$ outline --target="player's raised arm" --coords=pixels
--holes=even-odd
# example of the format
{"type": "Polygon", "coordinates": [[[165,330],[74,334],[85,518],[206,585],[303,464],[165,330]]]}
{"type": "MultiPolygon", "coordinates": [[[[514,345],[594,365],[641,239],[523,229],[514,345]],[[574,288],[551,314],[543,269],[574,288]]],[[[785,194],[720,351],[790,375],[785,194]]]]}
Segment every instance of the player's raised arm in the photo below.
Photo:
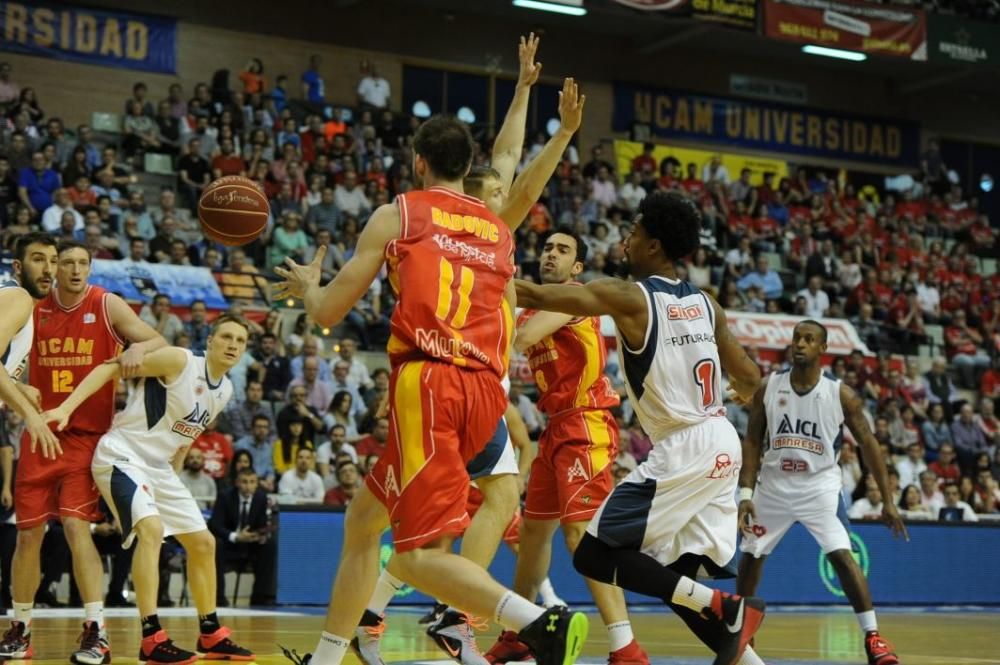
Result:
{"type": "Polygon", "coordinates": [[[290,296],[303,299],[306,311],[319,325],[331,327],[340,322],[369,288],[383,265],[385,248],[390,241],[399,237],[400,229],[400,209],[394,204],[386,204],[375,210],[360,235],[354,254],[332,281],[324,287],[320,286],[321,268],[326,251],[326,246],[320,246],[312,262],[304,267],[287,257],[284,267],[275,267],[275,273],[285,280],[276,285],[277,296],[283,298],[290,296]]]}
{"type": "Polygon", "coordinates": [[[511,189],[505,205],[499,216],[513,231],[522,224],[531,208],[536,202],[558,166],[567,147],[581,124],[586,96],[580,95],[576,82],[571,78],[567,78],[559,95],[559,110],[561,125],[558,131],[551,137],[542,150],[528,165],[515,181],[511,189]]]}
{"type": "Polygon", "coordinates": [[[503,191],[508,192],[514,179],[516,167],[520,160],[525,138],[525,128],[531,87],[538,79],[543,65],[534,61],[540,39],[531,32],[528,37],[521,37],[518,49],[519,65],[519,75],[515,88],[514,95],[503,124],[495,139],[491,159],[491,166],[500,174],[503,191]]]}
{"type": "MultiPolygon", "coordinates": [[[[120,376],[122,371],[119,356],[94,368],[80,383],[59,407],[48,411],[43,416],[46,422],[56,422],[58,431],[62,431],[66,426],[72,413],[85,401],[109,381],[120,376]]],[[[134,375],[138,377],[158,377],[166,384],[172,383],[183,371],[188,361],[189,355],[181,348],[168,346],[146,354],[134,375]]]]}
{"type": "Polygon", "coordinates": [[[105,295],[108,314],[112,327],[121,339],[131,344],[119,358],[119,363],[121,367],[121,376],[126,379],[136,376],[146,354],[167,346],[166,340],[154,329],[142,320],[122,298],[114,294],[105,295]]]}
{"type": "Polygon", "coordinates": [[[873,434],[862,412],[862,400],[850,386],[842,382],[840,390],[840,398],[844,416],[844,421],[855,440],[859,443],[864,463],[875,479],[883,499],[883,519],[896,537],[902,535],[908,542],[908,533],[897,509],[892,491],[889,487],[887,470],[880,446],[873,434]]]}
{"type": "MultiPolygon", "coordinates": [[[[9,374],[4,365],[0,362],[0,399],[18,413],[24,420],[30,438],[32,453],[36,449],[36,445],[41,444],[42,457],[53,458],[62,452],[59,442],[39,413],[9,374]]],[[[26,321],[30,319],[34,305],[34,301],[27,291],[21,288],[6,288],[0,291],[0,310],[5,314],[0,319],[0,349],[7,350],[15,336],[26,321]]]]}
{"type": "Polygon", "coordinates": [[[554,333],[573,320],[574,316],[569,314],[545,311],[539,311],[532,315],[522,324],[517,327],[513,346],[517,351],[522,352],[554,333]]]}
{"type": "Polygon", "coordinates": [[[721,363],[729,378],[730,386],[736,393],[736,402],[743,404],[750,404],[761,383],[761,376],[760,369],[749,356],[729,329],[725,310],[710,296],[706,295],[715,311],[715,332],[716,342],[721,363]]]}
{"type": "Polygon", "coordinates": [[[739,478],[739,486],[740,490],[738,523],[741,530],[748,531],[756,518],[755,511],[752,501],[752,494],[757,482],[763,450],[763,443],[767,428],[766,412],[763,401],[767,380],[766,378],[754,395],[750,408],[750,413],[747,433],[742,442],[742,454],[743,460],[739,478]]]}

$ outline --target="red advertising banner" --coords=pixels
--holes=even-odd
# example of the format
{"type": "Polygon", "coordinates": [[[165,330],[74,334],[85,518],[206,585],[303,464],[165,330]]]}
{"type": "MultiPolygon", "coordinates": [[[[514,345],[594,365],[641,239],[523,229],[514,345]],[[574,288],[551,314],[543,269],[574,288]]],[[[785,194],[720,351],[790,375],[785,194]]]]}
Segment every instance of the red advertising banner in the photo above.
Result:
{"type": "Polygon", "coordinates": [[[923,10],[891,5],[879,5],[841,0],[764,0],[764,34],[770,38],[923,61],[927,61],[927,29],[926,16],[923,10]]]}

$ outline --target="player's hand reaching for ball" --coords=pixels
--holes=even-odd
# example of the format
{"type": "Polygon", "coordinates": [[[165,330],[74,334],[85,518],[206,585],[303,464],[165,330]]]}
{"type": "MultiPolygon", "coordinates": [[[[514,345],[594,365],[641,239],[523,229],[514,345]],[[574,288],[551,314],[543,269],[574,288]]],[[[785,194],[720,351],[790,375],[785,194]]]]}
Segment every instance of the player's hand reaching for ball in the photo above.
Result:
{"type": "MultiPolygon", "coordinates": [[[[40,445],[42,457],[46,459],[54,459],[63,452],[58,439],[48,425],[49,420],[44,414],[30,413],[25,419],[25,426],[30,438],[30,449],[33,454],[40,445]]],[[[68,413],[60,423],[59,430],[66,426],[69,418],[68,413]]]]}
{"type": "Polygon", "coordinates": [[[908,543],[909,539],[908,532],[896,506],[892,503],[886,502],[883,507],[882,514],[882,519],[890,529],[895,537],[903,537],[908,543]]]}
{"type": "Polygon", "coordinates": [[[573,133],[578,130],[582,122],[583,112],[586,99],[586,95],[580,95],[577,83],[571,78],[566,78],[564,82],[563,88],[559,95],[559,112],[561,123],[561,129],[573,133]]]}
{"type": "Polygon", "coordinates": [[[536,83],[540,75],[542,67],[541,63],[535,62],[535,58],[539,43],[539,39],[532,31],[527,38],[521,37],[518,50],[519,61],[520,65],[517,86],[522,87],[529,87],[536,83]]]}
{"type": "Polygon", "coordinates": [[[285,258],[285,266],[276,266],[273,271],[284,280],[275,285],[275,293],[278,298],[285,298],[290,297],[303,298],[308,289],[319,285],[322,274],[322,264],[327,251],[327,245],[320,245],[317,249],[314,259],[307,265],[300,265],[290,258],[285,258]]]}
{"type": "Polygon", "coordinates": [[[753,535],[753,527],[756,523],[756,516],[755,507],[752,500],[744,500],[739,503],[738,510],[738,521],[739,529],[748,535],[753,535]]]}

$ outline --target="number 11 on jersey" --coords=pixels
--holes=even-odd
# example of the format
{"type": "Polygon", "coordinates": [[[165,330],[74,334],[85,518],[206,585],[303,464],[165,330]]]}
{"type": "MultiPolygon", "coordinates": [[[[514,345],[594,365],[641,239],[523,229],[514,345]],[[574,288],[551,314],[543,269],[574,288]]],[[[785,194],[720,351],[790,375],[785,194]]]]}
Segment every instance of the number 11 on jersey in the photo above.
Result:
{"type": "Polygon", "coordinates": [[[456,289],[455,280],[455,267],[443,257],[439,264],[439,289],[436,315],[439,320],[445,321],[454,329],[464,328],[471,305],[470,296],[475,280],[475,274],[471,269],[465,266],[459,266],[459,282],[456,289]],[[453,307],[453,290],[457,295],[457,303],[454,314],[448,322],[447,318],[453,307]]]}

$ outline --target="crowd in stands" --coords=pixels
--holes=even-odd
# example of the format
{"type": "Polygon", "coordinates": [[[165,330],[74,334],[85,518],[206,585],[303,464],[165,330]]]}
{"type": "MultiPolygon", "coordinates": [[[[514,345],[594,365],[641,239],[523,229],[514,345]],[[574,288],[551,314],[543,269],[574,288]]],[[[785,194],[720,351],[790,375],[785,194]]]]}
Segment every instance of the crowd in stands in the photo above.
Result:
{"type": "MultiPolygon", "coordinates": [[[[830,359],[830,370],[864,397],[873,428],[889,460],[898,502],[909,518],[975,520],[978,514],[1000,513],[1000,426],[993,403],[1000,394],[1000,275],[981,273],[982,262],[997,257],[997,233],[971,193],[952,181],[937,145],[931,142],[908,191],[856,190],[848,174],[803,167],[786,179],[767,173],[760,184],[751,184],[751,171],[730,174],[718,157],[703,165],[653,157],[651,144],[622,173],[603,145],[594,146],[585,162],[572,146],[517,236],[516,258],[522,278],[538,279],[542,240],[555,227],[570,225],[587,241],[588,259],[581,281],[623,273],[622,240],[643,197],[657,188],[686,193],[703,212],[702,247],[680,268],[685,277],[732,310],[850,318],[865,344],[879,355],[874,362],[860,352],[830,359]],[[935,356],[925,372],[918,352],[935,356]],[[934,325],[942,332],[940,345],[929,332],[934,325]]],[[[320,245],[328,245],[323,277],[332,278],[351,254],[371,210],[413,187],[410,146],[419,118],[390,111],[391,89],[370,63],[350,105],[327,101],[318,57],[313,57],[296,88],[281,74],[271,83],[260,60],[249,61],[234,87],[225,69],[185,95],[180,83],[153,93],[138,82],[123,105],[122,133],[100,142],[88,125],[68,133],[59,118],[46,115],[32,89],[16,86],[9,64],[0,64],[0,102],[6,122],[0,153],[0,237],[6,249],[19,234],[38,227],[86,243],[96,258],[202,266],[214,271],[233,310],[271,305],[266,274],[287,257],[309,262],[320,245]],[[271,201],[272,220],[262,237],[242,248],[231,249],[204,239],[191,212],[202,189],[217,176],[240,174],[256,179],[271,201]],[[141,181],[145,154],[169,156],[177,179],[148,202],[141,181]]],[[[345,506],[386,444],[389,423],[378,412],[389,385],[386,369],[370,370],[356,353],[384,349],[394,295],[382,276],[335,331],[322,331],[303,313],[289,330],[275,308],[254,328],[247,354],[231,373],[236,395],[224,414],[195,442],[181,476],[207,512],[226,562],[242,553],[273,563],[272,500],[345,506]]],[[[160,293],[139,314],[171,343],[203,352],[208,331],[206,303],[197,300],[182,319],[172,310],[169,296],[160,293]]],[[[845,443],[840,464],[855,518],[878,515],[880,498],[852,442],[845,443]]],[[[622,479],[652,448],[625,399],[617,414],[623,439],[615,474],[622,479]]],[[[534,437],[545,427],[528,386],[515,384],[510,395],[534,437]]],[[[487,162],[494,132],[477,127],[477,164],[487,162]]],[[[20,424],[15,413],[7,413],[3,442],[18,448],[20,424]]],[[[539,132],[524,147],[522,167],[542,149],[547,137],[539,132]]],[[[265,562],[255,600],[274,600],[265,562]]],[[[730,404],[729,417],[745,432],[746,411],[730,404]]],[[[609,372],[624,398],[621,373],[613,362],[609,372]]],[[[766,372],[787,362],[761,365],[766,372]]]]}

